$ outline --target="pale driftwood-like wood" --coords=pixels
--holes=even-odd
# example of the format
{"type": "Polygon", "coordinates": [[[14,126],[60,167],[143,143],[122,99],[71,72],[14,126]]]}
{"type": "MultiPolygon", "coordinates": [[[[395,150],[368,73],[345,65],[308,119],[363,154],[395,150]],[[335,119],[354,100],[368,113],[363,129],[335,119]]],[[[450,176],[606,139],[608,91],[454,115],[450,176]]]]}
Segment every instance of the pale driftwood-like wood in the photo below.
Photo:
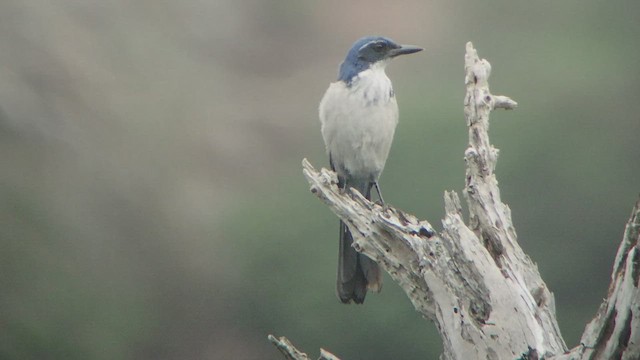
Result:
{"type": "Polygon", "coordinates": [[[567,354],[553,358],[559,360],[598,359],[611,359],[634,360],[640,359],[640,292],[639,288],[640,274],[640,199],[635,205],[630,218],[626,226],[622,242],[615,258],[611,281],[607,297],[602,304],[596,316],[586,327],[581,339],[581,344],[567,354]]]}
{"type": "Polygon", "coordinates": [[[638,359],[638,279],[640,257],[637,246],[639,226],[637,207],[630,221],[617,257],[610,292],[597,317],[586,329],[582,345],[568,352],[556,320],[554,298],[539,274],[537,267],[519,246],[508,206],[502,203],[495,173],[498,152],[488,140],[489,114],[494,108],[513,109],[517,104],[506,96],[490,94],[488,83],[491,67],[487,61],[479,58],[472,44],[466,46],[464,114],[469,128],[469,145],[465,152],[467,167],[463,194],[469,209],[469,223],[464,222],[460,200],[456,192],[444,192],[445,215],[442,221],[443,230],[437,234],[429,223],[392,207],[382,207],[368,201],[354,189],[344,194],[336,186],[336,174],[326,169],[317,170],[307,161],[303,160],[303,171],[314,193],[340,218],[348,225],[354,237],[354,247],[379,263],[404,290],[418,312],[435,323],[444,344],[443,359],[615,359],[614,355],[624,355],[628,359],[638,359]]]}
{"type": "Polygon", "coordinates": [[[270,342],[274,344],[279,351],[284,355],[285,359],[290,360],[309,360],[307,354],[300,351],[285,337],[276,338],[275,336],[269,334],[268,338],[270,342]]]}
{"type": "MultiPolygon", "coordinates": [[[[280,352],[284,355],[285,359],[290,360],[309,360],[307,354],[300,351],[285,337],[276,338],[275,336],[269,335],[268,337],[269,341],[275,345],[280,352]]],[[[320,355],[318,360],[341,360],[331,353],[321,348],[320,355]]]]}

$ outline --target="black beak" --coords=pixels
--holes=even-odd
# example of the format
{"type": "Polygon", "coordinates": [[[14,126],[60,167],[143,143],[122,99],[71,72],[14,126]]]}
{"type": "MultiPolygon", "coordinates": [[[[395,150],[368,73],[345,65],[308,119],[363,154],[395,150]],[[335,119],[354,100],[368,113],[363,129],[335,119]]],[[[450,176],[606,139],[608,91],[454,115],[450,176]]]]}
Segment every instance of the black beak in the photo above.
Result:
{"type": "Polygon", "coordinates": [[[392,58],[397,56],[415,53],[423,50],[423,48],[411,45],[401,45],[400,47],[395,49],[391,49],[389,52],[389,56],[392,58]]]}

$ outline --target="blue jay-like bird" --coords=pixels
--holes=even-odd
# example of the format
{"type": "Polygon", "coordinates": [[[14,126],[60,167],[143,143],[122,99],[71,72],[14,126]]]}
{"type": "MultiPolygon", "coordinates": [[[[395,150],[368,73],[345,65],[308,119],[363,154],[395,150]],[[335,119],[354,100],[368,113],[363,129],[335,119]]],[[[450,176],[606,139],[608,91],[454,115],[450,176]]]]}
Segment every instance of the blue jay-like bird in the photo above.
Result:
{"type": "MultiPolygon", "coordinates": [[[[330,85],[320,103],[319,112],[322,133],[331,167],[338,175],[338,184],[341,189],[355,188],[368,199],[371,199],[371,189],[375,186],[380,199],[384,204],[378,184],[378,180],[387,159],[398,120],[398,108],[392,84],[385,72],[386,65],[396,56],[420,52],[421,48],[408,45],[400,45],[385,37],[365,37],[355,42],[340,67],[338,80],[330,85]]],[[[368,289],[379,293],[382,285],[382,274],[376,262],[357,252],[352,246],[353,238],[346,225],[340,221],[340,240],[337,282],[337,294],[342,303],[363,303],[368,289]]]]}

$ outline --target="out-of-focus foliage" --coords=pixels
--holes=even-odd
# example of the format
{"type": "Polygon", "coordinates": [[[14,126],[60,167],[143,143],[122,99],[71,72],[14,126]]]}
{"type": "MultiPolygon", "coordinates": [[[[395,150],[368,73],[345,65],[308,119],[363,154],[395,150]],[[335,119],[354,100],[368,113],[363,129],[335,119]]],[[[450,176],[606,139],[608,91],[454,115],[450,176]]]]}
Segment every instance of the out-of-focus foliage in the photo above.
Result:
{"type": "Polygon", "coordinates": [[[317,104],[350,44],[361,35],[380,34],[425,47],[425,52],[395,61],[389,68],[401,109],[401,121],[382,182],[386,201],[439,225],[443,190],[463,188],[466,131],[462,111],[464,43],[470,39],[493,66],[492,89],[520,102],[515,112],[493,113],[491,139],[501,151],[497,172],[504,201],[510,205],[520,240],[555,293],[560,325],[570,346],[574,346],[605,293],[613,257],[640,183],[640,66],[640,4],[634,0],[603,2],[588,0],[522,2],[502,1],[313,2],[285,1],[42,1],[4,0],[0,8],[0,358],[129,359],[280,359],[266,339],[267,334],[285,335],[312,355],[322,346],[346,359],[381,358],[435,358],[441,349],[434,326],[417,317],[408,300],[388,278],[382,294],[368,296],[365,306],[343,306],[334,296],[338,225],[335,217],[310,193],[299,169],[304,156],[318,166],[326,165],[317,117],[317,104]]]}

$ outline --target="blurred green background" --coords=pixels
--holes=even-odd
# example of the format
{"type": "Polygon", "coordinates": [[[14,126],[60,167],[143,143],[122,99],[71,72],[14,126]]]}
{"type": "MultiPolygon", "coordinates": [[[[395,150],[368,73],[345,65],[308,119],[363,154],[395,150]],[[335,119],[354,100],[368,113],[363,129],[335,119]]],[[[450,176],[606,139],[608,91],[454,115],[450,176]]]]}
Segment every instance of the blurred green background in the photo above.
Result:
{"type": "Polygon", "coordinates": [[[640,189],[640,3],[636,0],[496,1],[296,1],[292,0],[76,1],[2,0],[0,10],[0,359],[281,359],[266,338],[267,334],[285,335],[315,358],[321,346],[346,359],[435,359],[442,348],[434,326],[420,318],[400,289],[387,278],[383,293],[369,296],[364,306],[342,306],[334,295],[338,234],[337,218],[309,192],[299,164],[305,156],[317,167],[327,165],[317,117],[317,105],[352,42],[363,35],[378,34],[425,47],[425,52],[395,61],[389,68],[401,110],[400,124],[381,184],[388,202],[440,226],[443,190],[462,190],[467,136],[462,110],[464,45],[469,39],[493,66],[492,91],[519,101],[517,111],[493,113],[491,135],[494,145],[501,150],[497,171],[504,201],[511,207],[520,242],[536,263],[556,298],[560,326],[569,346],[575,346],[587,321],[592,318],[606,292],[612,262],[628,215],[640,189]]]}

